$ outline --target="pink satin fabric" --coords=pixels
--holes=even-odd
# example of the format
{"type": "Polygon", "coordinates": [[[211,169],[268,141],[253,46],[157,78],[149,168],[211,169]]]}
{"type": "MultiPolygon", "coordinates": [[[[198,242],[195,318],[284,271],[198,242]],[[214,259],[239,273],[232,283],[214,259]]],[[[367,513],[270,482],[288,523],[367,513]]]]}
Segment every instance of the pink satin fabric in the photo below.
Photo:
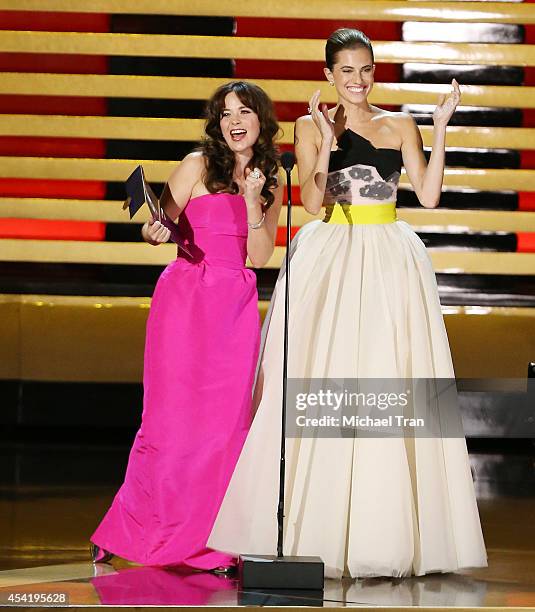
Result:
{"type": "Polygon", "coordinates": [[[132,567],[123,569],[117,572],[92,578],[91,583],[98,595],[101,605],[126,606],[188,606],[225,605],[237,603],[236,583],[224,577],[180,568],[169,569],[150,567],[132,567]]]}
{"type": "Polygon", "coordinates": [[[105,517],[91,538],[95,544],[128,560],[151,566],[185,565],[203,570],[232,564],[232,557],[206,548],[206,543],[249,427],[251,419],[251,391],[259,346],[259,319],[255,273],[245,267],[247,232],[246,208],[242,195],[208,194],[190,200],[180,219],[180,225],[195,256],[193,262],[179,258],[165,268],[156,285],[147,325],[144,365],[144,406],[141,426],[131,449],[125,480],[105,517]]]}

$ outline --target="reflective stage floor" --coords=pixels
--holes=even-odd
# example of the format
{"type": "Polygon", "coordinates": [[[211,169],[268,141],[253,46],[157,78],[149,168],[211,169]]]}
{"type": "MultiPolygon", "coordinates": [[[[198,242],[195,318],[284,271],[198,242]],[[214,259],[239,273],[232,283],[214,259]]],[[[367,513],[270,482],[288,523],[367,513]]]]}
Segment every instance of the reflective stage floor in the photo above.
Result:
{"type": "MultiPolygon", "coordinates": [[[[143,567],[115,558],[111,564],[91,565],[87,540],[107,508],[121,481],[129,445],[51,444],[17,444],[4,442],[0,447],[1,484],[0,517],[0,605],[6,604],[10,593],[26,594],[26,605],[32,595],[56,594],[67,594],[70,606],[157,606],[178,605],[182,606],[303,605],[330,607],[352,606],[515,607],[535,607],[535,487],[533,447],[524,443],[522,452],[516,452],[514,446],[506,452],[471,452],[471,458],[483,527],[489,558],[489,568],[449,574],[404,579],[326,580],[324,593],[294,593],[240,592],[236,580],[205,573],[143,567]]],[[[24,605],[24,598],[19,597],[20,605],[24,605]]]]}

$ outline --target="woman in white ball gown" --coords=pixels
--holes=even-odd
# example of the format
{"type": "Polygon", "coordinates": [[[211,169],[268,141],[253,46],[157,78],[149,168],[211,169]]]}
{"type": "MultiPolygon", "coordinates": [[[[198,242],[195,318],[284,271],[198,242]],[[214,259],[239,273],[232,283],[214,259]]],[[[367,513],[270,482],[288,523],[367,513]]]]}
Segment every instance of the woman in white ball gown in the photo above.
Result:
{"type": "MultiPolygon", "coordinates": [[[[332,110],[319,103],[319,90],[310,98],[310,114],[296,121],[296,150],[302,201],[307,211],[316,214],[326,205],[325,219],[307,223],[292,240],[289,339],[289,376],[295,378],[454,378],[454,372],[432,264],[421,240],[405,222],[396,219],[396,194],[402,164],[422,206],[435,209],[439,202],[444,170],[446,126],[460,99],[460,88],[454,79],[451,94],[442,97],[433,114],[434,125],[432,155],[426,164],[419,131],[410,114],[382,110],[366,100],[373,86],[374,60],[370,41],[361,31],[341,28],[327,40],[325,76],[338,93],[338,103],[332,110]]],[[[408,576],[488,565],[464,437],[367,438],[358,436],[344,439],[289,438],[287,442],[285,510],[285,555],[319,555],[324,560],[327,577],[408,576]]],[[[276,554],[277,533],[276,508],[278,495],[285,276],[282,268],[265,323],[256,392],[256,415],[207,545],[236,554],[276,554]]]]}

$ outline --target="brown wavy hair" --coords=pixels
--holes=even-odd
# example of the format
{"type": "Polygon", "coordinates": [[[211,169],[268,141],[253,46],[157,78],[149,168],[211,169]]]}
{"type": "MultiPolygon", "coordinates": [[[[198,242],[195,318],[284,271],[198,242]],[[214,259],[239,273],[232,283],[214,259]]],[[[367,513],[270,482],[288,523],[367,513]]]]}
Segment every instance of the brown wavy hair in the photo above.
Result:
{"type": "Polygon", "coordinates": [[[279,184],[277,179],[280,156],[278,146],[273,142],[280,130],[275,114],[273,103],[267,94],[259,87],[253,83],[241,81],[232,81],[218,88],[205,106],[205,134],[198,150],[202,152],[205,159],[206,169],[203,179],[206,187],[210,193],[227,192],[235,194],[239,192],[239,188],[233,177],[235,158],[233,151],[229,148],[223,136],[220,126],[220,122],[225,103],[225,97],[233,91],[243,104],[251,109],[258,115],[260,127],[259,137],[253,147],[253,156],[247,167],[251,169],[258,167],[266,178],[261,194],[265,201],[264,210],[270,207],[274,200],[273,189],[279,184]]]}

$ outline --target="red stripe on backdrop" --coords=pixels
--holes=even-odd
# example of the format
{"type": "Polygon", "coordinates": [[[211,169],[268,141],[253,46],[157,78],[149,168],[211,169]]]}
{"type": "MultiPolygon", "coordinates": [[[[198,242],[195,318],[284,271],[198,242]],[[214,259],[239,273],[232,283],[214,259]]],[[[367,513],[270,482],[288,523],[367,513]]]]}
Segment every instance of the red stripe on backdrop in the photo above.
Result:
{"type": "Polygon", "coordinates": [[[520,168],[525,169],[535,169],[535,150],[525,150],[520,152],[520,168]]]}
{"type": "Polygon", "coordinates": [[[371,40],[400,40],[402,23],[398,22],[366,21],[329,20],[276,18],[276,19],[240,17],[236,19],[236,36],[252,36],[286,38],[304,38],[327,39],[333,31],[339,28],[348,27],[362,29],[371,40]]]}
{"type": "MultiPolygon", "coordinates": [[[[305,80],[325,80],[325,76],[323,70],[324,66],[323,62],[286,61],[278,60],[244,60],[240,59],[235,61],[235,78],[242,78],[286,79],[305,80]]],[[[400,79],[400,66],[392,64],[377,64],[375,74],[375,80],[379,82],[398,82],[400,79]]]]}
{"type": "MultiPolygon", "coordinates": [[[[274,102],[276,115],[279,121],[295,121],[298,117],[307,113],[307,101],[299,102],[274,102]]],[[[309,93],[312,95],[313,91],[309,93]]]]}
{"type": "MultiPolygon", "coordinates": [[[[277,230],[276,242],[276,246],[285,246],[286,244],[286,227],[278,227],[277,230]]],[[[292,227],[291,230],[291,236],[293,240],[293,238],[299,229],[298,227],[292,227]]]]}
{"type": "MultiPolygon", "coordinates": [[[[535,109],[523,109],[523,126],[528,127],[535,127],[535,109]]],[[[524,44],[535,44],[535,25],[524,25],[524,44]]],[[[524,67],[524,85],[535,85],[535,67],[524,67]]],[[[524,0],[525,3],[533,3],[535,0],[524,0]]]]}
{"type": "MultiPolygon", "coordinates": [[[[529,44],[535,44],[535,25],[528,24],[524,26],[524,43],[529,44]]],[[[524,3],[535,3],[535,0],[524,0],[524,3]]]]}
{"type": "Polygon", "coordinates": [[[23,219],[25,220],[4,218],[0,220],[0,238],[9,239],[66,240],[89,241],[102,241],[105,237],[105,223],[97,222],[63,221],[54,221],[45,219],[39,220],[35,220],[23,219]]]}
{"type": "Polygon", "coordinates": [[[49,114],[72,115],[88,115],[101,116],[107,114],[107,107],[106,100],[101,98],[67,97],[45,96],[0,95],[0,112],[7,114],[49,114]]]}
{"type": "MultiPolygon", "coordinates": [[[[110,16],[105,14],[0,11],[1,29],[44,31],[110,32],[110,16]]],[[[30,137],[26,138],[5,138],[0,145],[0,154],[10,156],[25,156],[101,158],[106,156],[106,143],[103,139],[49,138],[30,137]]],[[[108,72],[108,59],[103,56],[81,56],[45,54],[3,53],[0,57],[0,70],[15,72],[42,72],[104,74],[108,72]]],[[[0,231],[4,237],[43,239],[102,240],[105,235],[105,223],[46,220],[11,219],[0,222],[0,231]]],[[[107,115],[107,106],[105,99],[88,99],[72,97],[13,96],[0,96],[0,113],[89,115],[107,115]]],[[[106,183],[94,181],[70,181],[6,179],[0,181],[0,194],[9,197],[45,197],[91,199],[103,199],[106,193],[106,183]]]]}
{"type": "Polygon", "coordinates": [[[105,156],[106,152],[105,141],[96,139],[57,138],[25,137],[5,137],[0,140],[0,155],[5,156],[65,157],[72,158],[82,157],[91,158],[101,158],[105,156]]]}
{"type": "Polygon", "coordinates": [[[525,33],[524,43],[527,44],[535,44],[535,25],[527,24],[529,25],[524,25],[525,33]]]}
{"type": "Polygon", "coordinates": [[[535,85],[535,67],[529,66],[531,67],[524,67],[524,77],[523,84],[531,86],[535,85]]]}
{"type": "Polygon", "coordinates": [[[87,74],[99,74],[106,73],[108,68],[108,62],[107,58],[102,56],[78,55],[41,54],[23,53],[0,53],[0,70],[8,72],[64,73],[87,74]]]}
{"type": "Polygon", "coordinates": [[[523,109],[522,118],[522,125],[525,127],[535,127],[535,109],[523,109]]]}
{"type": "Polygon", "coordinates": [[[535,211],[535,192],[518,192],[518,211],[535,211]]]}
{"type": "Polygon", "coordinates": [[[26,11],[0,11],[0,29],[9,30],[56,31],[101,32],[109,32],[109,16],[105,14],[50,12],[26,11]]]}
{"type": "MultiPolygon", "coordinates": [[[[302,204],[300,200],[300,188],[297,186],[292,186],[291,192],[292,196],[292,205],[298,205],[298,206],[302,205],[302,204]]],[[[286,205],[287,201],[287,188],[285,184],[283,192],[283,204],[286,205]]],[[[286,180],[284,177],[284,181],[286,180]]]]}
{"type": "Polygon", "coordinates": [[[535,253],[535,233],[517,233],[517,252],[535,253]]]}
{"type": "Polygon", "coordinates": [[[293,152],[294,150],[294,146],[291,144],[280,144],[279,146],[281,153],[289,151],[293,152]]]}
{"type": "Polygon", "coordinates": [[[105,183],[98,181],[53,180],[49,179],[26,179],[22,180],[3,178],[0,181],[0,197],[19,197],[91,199],[104,199],[106,195],[106,187],[105,183]]]}

